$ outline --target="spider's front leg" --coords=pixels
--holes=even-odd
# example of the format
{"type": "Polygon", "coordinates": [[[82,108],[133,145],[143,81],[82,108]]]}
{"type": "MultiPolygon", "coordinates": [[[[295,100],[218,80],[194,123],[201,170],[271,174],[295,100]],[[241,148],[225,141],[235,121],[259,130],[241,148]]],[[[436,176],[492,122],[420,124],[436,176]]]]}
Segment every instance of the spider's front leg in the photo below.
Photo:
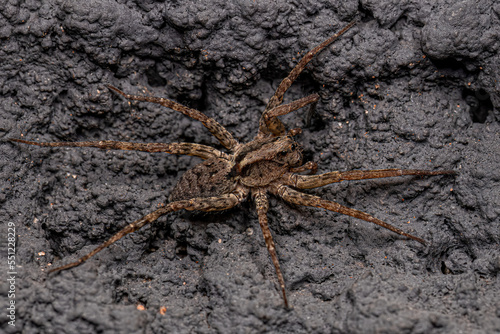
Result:
{"type": "Polygon", "coordinates": [[[160,217],[168,213],[183,210],[195,210],[208,212],[211,211],[220,211],[232,208],[245,199],[248,193],[247,189],[239,188],[235,192],[217,197],[197,198],[187,200],[183,200],[169,203],[165,206],[139,219],[128,225],[92,251],[74,262],[50,270],[49,273],[56,272],[78,266],[99,252],[127,235],[136,231],[146,225],[155,221],[160,217]]]}
{"type": "Polygon", "coordinates": [[[289,174],[289,179],[287,185],[289,185],[301,189],[309,189],[324,186],[329,184],[344,181],[383,178],[412,175],[423,176],[446,175],[454,175],[457,173],[452,170],[432,171],[424,170],[387,169],[381,169],[377,170],[359,170],[340,172],[338,171],[330,172],[318,175],[299,175],[289,174]]]}
{"type": "Polygon", "coordinates": [[[290,172],[294,173],[298,173],[303,172],[308,170],[310,171],[309,174],[312,175],[316,174],[318,167],[317,163],[310,161],[308,162],[307,162],[303,165],[298,167],[290,168],[290,172]]]}
{"type": "MultiPolygon", "coordinates": [[[[411,175],[423,176],[446,175],[455,175],[456,171],[448,170],[439,171],[417,170],[391,169],[382,169],[378,170],[362,170],[341,172],[337,171],[316,175],[297,175],[291,173],[283,177],[283,184],[300,189],[309,189],[347,180],[357,180],[383,178],[411,175]]],[[[322,199],[319,197],[303,193],[292,189],[283,185],[274,187],[273,193],[292,203],[297,204],[321,208],[340,213],[371,222],[404,236],[408,237],[421,243],[426,244],[424,240],[407,233],[366,213],[343,206],[335,202],[322,199]]]]}
{"type": "Polygon", "coordinates": [[[320,198],[320,197],[300,192],[279,184],[271,189],[272,193],[293,204],[321,208],[331,211],[336,212],[373,223],[390,230],[395,233],[408,237],[424,245],[427,243],[422,239],[407,233],[366,213],[361,211],[346,207],[338,203],[320,198]]]}
{"type": "Polygon", "coordinates": [[[312,94],[300,99],[284,105],[280,105],[268,111],[264,112],[261,118],[259,127],[266,128],[272,133],[276,135],[281,135],[285,133],[285,127],[281,121],[276,117],[285,115],[301,108],[309,104],[315,104],[319,99],[319,94],[312,94]]]}
{"type": "MultiPolygon", "coordinates": [[[[285,79],[282,80],[282,81],[269,101],[259,123],[259,135],[264,135],[270,133],[274,135],[281,135],[285,132],[285,127],[277,117],[277,115],[272,115],[272,111],[277,107],[280,106],[283,100],[283,96],[314,56],[320,52],[333,42],[341,35],[351,28],[356,23],[356,19],[347,25],[337,33],[315,47],[306,54],[292,70],[285,79]]],[[[309,102],[306,104],[315,102],[318,98],[316,94],[311,95],[300,100],[309,99],[309,102]]],[[[288,108],[277,113],[282,115],[297,109],[294,105],[289,111],[284,111],[288,108]]]]}

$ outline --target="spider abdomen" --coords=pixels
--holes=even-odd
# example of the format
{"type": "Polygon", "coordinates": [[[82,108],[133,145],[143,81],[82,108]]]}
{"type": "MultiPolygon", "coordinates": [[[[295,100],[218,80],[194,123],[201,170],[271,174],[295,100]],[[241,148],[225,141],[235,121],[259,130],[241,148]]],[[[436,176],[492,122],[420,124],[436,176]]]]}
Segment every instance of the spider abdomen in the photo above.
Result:
{"type": "Polygon", "coordinates": [[[172,191],[169,197],[170,202],[195,198],[199,198],[214,197],[229,193],[235,189],[237,182],[232,171],[230,162],[224,159],[218,158],[212,158],[204,161],[184,173],[172,191]]]}

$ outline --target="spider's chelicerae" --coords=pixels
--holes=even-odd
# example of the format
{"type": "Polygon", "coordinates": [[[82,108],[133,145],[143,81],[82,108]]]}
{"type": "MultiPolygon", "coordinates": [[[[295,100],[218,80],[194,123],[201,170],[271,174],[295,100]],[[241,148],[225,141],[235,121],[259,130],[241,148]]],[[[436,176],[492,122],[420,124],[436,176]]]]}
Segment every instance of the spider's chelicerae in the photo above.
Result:
{"type": "Polygon", "coordinates": [[[353,26],[355,22],[351,22],[340,31],[307,53],[280,84],[269,101],[260,119],[258,131],[254,139],[248,143],[239,143],[220,123],[198,111],[164,98],[129,95],[112,86],[107,87],[130,100],[153,102],[172,109],[201,122],[219,141],[231,153],[225,153],[212,147],[193,143],[135,143],[111,141],[63,142],[35,142],[16,139],[10,139],[15,142],[46,147],[94,147],[102,149],[136,150],[140,151],[192,155],[205,160],[185,173],[170,194],[169,203],[144,217],[129,224],[105,242],[86,255],[76,261],[51,270],[53,272],[68,269],[79,265],[100,251],[127,235],[156,220],[162,215],[179,210],[217,211],[229,209],[244,201],[250,196],[255,203],[259,221],[265,242],[275,268],[285,306],[288,307],[285,285],[272,236],[268,224],[267,213],[269,205],[268,193],[281,198],[290,203],[326,209],[374,223],[425,245],[424,240],[407,233],[366,213],[299,191],[323,186],[340,181],[382,178],[410,175],[426,176],[456,173],[450,170],[438,171],[390,169],[339,172],[337,171],[316,175],[317,165],[313,161],[303,164],[300,145],[293,138],[302,131],[298,128],[287,131],[278,117],[287,114],[319,100],[319,95],[313,94],[287,104],[282,104],[284,94],[313,57],[353,26]],[[297,174],[308,170],[310,175],[297,174]]]}

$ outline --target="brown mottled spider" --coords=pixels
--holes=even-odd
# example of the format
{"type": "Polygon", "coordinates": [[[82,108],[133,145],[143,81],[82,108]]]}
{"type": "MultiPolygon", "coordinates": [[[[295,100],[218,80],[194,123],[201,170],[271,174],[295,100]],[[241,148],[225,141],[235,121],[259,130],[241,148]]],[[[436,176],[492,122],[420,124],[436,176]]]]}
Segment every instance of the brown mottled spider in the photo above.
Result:
{"type": "Polygon", "coordinates": [[[313,94],[282,106],[283,95],[314,56],[354,25],[354,20],[337,33],[307,53],[280,84],[268,103],[260,119],[258,133],[251,142],[244,144],[238,142],[222,125],[198,111],[164,98],[129,95],[112,86],[107,87],[130,100],[153,102],[172,109],[201,122],[220,142],[231,153],[225,153],[209,146],[192,143],[135,143],[111,141],[63,142],[36,142],[14,139],[10,141],[47,147],[94,147],[102,149],[132,150],[190,155],[202,158],[204,161],[185,173],[172,191],[167,205],[129,224],[105,242],[86,255],[76,261],[51,270],[53,272],[67,269],[80,265],[100,251],[127,235],[156,220],[162,215],[179,210],[219,211],[231,208],[246,200],[250,193],[255,203],[266,246],[273,262],[281,289],[285,306],[288,307],[285,284],[268,224],[267,213],[269,205],[267,193],[281,198],[290,203],[321,208],[350,216],[374,223],[399,234],[425,244],[424,240],[409,234],[368,214],[319,197],[301,192],[300,189],[310,189],[342,181],[393,177],[405,175],[430,175],[455,174],[452,170],[440,171],[391,169],[340,172],[338,171],[315,175],[318,166],[313,162],[302,163],[301,146],[294,140],[294,136],[300,133],[301,129],[294,129],[287,132],[278,117],[287,114],[319,100],[319,95],[313,94]],[[297,175],[307,170],[312,175],[297,175]]]}

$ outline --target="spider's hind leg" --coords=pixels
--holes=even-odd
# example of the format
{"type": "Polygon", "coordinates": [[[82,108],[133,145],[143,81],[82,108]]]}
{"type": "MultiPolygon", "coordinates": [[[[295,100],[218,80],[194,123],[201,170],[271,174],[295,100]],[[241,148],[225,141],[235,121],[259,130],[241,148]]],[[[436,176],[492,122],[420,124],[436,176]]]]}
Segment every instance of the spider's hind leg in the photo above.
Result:
{"type": "Polygon", "coordinates": [[[45,147],[92,147],[101,149],[130,150],[149,152],[163,152],[172,154],[176,154],[197,156],[204,159],[223,157],[227,159],[227,155],[220,151],[209,146],[191,143],[137,143],[114,141],[95,141],[73,142],[37,142],[11,138],[9,141],[45,147]]]}
{"type": "Polygon", "coordinates": [[[223,195],[217,197],[197,198],[172,202],[161,208],[129,224],[106,241],[90,252],[76,261],[50,270],[49,273],[60,271],[78,266],[99,252],[127,235],[136,231],[146,225],[155,221],[160,217],[168,213],[183,210],[196,210],[208,212],[211,211],[220,211],[232,208],[245,199],[247,194],[247,190],[239,189],[232,193],[223,195]]]}

